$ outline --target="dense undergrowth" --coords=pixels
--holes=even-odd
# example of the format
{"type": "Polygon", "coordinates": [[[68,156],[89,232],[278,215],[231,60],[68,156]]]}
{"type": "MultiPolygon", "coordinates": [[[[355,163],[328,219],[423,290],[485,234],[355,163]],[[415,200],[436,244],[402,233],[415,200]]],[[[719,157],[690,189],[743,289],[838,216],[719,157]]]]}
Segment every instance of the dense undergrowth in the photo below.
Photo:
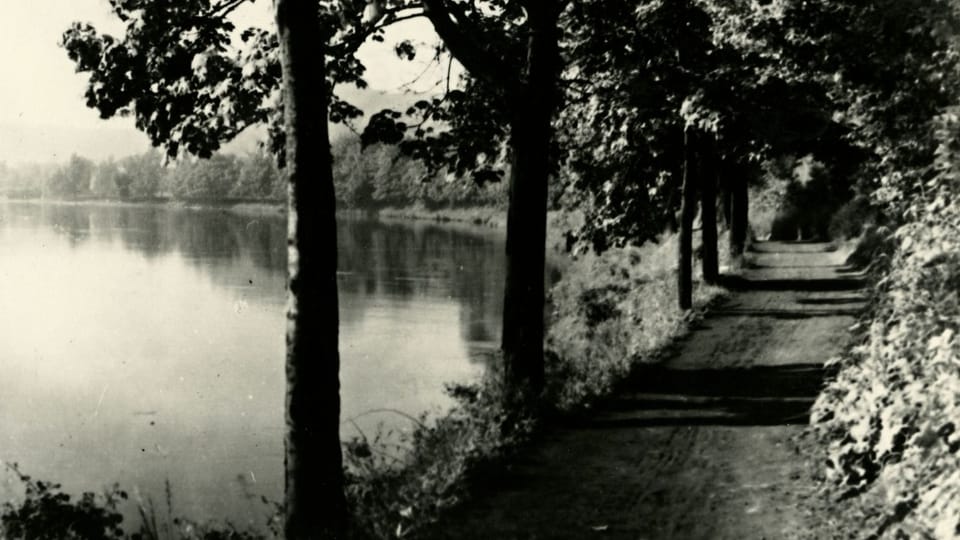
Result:
{"type": "Polygon", "coordinates": [[[703,308],[723,293],[721,288],[697,282],[694,292],[694,311],[684,312],[677,307],[676,253],[678,248],[676,235],[666,235],[657,244],[611,249],[599,255],[591,253],[581,255],[566,268],[564,277],[553,289],[551,295],[553,309],[546,339],[549,401],[557,410],[566,411],[590,406],[591,402],[607,393],[638,364],[657,361],[661,350],[686,331],[688,323],[702,312],[703,308]]]}
{"type": "Polygon", "coordinates": [[[483,482],[485,471],[497,466],[524,442],[534,430],[533,417],[507,410],[503,405],[501,377],[490,371],[481,381],[473,384],[448,386],[446,390],[456,401],[455,405],[439,418],[430,420],[423,415],[411,431],[397,438],[378,433],[371,439],[363,435],[346,443],[344,456],[347,473],[347,498],[353,514],[353,535],[357,538],[412,538],[436,521],[443,511],[460,503],[467,497],[477,482],[483,482]],[[402,452],[391,451],[398,443],[407,449],[402,452]]]}
{"type": "Polygon", "coordinates": [[[876,537],[950,539],[960,537],[960,395],[960,340],[957,335],[960,315],[960,209],[956,202],[960,189],[960,120],[949,114],[941,119],[940,146],[932,177],[919,192],[905,197],[902,191],[892,187],[880,190],[877,195],[889,201],[906,201],[906,223],[888,235],[886,242],[872,241],[882,247],[870,257],[877,280],[868,314],[855,328],[855,343],[843,356],[831,361],[839,371],[816,402],[813,413],[815,427],[828,449],[827,475],[841,496],[865,507],[876,537]]]}

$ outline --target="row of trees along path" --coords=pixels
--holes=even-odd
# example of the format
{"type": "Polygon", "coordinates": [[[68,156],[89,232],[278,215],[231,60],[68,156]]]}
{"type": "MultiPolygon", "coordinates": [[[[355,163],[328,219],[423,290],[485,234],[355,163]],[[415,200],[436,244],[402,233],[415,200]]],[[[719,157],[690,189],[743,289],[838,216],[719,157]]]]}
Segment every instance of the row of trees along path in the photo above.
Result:
{"type": "MultiPolygon", "coordinates": [[[[913,60],[934,57],[940,33],[916,31],[914,26],[940,20],[945,5],[903,0],[878,0],[870,10],[853,1],[759,3],[682,0],[638,5],[624,0],[596,2],[404,0],[378,1],[274,0],[277,30],[245,29],[239,52],[231,46],[234,27],[227,15],[250,0],[185,0],[177,3],[110,0],[116,14],[127,25],[122,39],[100,34],[92,26],[76,22],[64,33],[63,44],[78,71],[90,73],[86,102],[105,118],[126,114],[172,158],[185,152],[206,158],[250,125],[268,125],[271,149],[289,166],[290,261],[287,372],[286,538],[338,538],[346,535],[339,432],[339,372],[334,195],[327,123],[361,118],[364,113],[332,92],[338,83],[366,87],[357,50],[367,39],[384,40],[384,27],[412,18],[425,17],[468,76],[440,96],[418,101],[405,112],[385,110],[370,117],[362,141],[390,143],[432,167],[488,181],[499,177],[501,149],[510,148],[506,286],[502,342],[509,406],[535,407],[544,381],[543,271],[548,179],[568,163],[579,195],[595,204],[582,238],[598,246],[652,239],[672,220],[679,227],[679,305],[691,305],[693,220],[702,206],[705,281],[717,281],[715,187],[723,188],[735,256],[746,240],[746,168],[763,158],[812,153],[837,171],[857,169],[867,159],[845,142],[859,129],[886,147],[910,134],[890,127],[923,125],[947,87],[913,60]],[[857,108],[865,95],[893,120],[857,108]]],[[[831,254],[757,255],[775,267],[747,278],[746,291],[691,338],[676,359],[658,372],[638,375],[635,384],[611,404],[607,419],[592,418],[585,429],[559,432],[540,448],[545,465],[517,478],[527,490],[519,503],[481,519],[488,526],[523,528],[537,518],[558,535],[583,536],[583,525],[624,532],[644,519],[655,525],[674,513],[644,513],[643,508],[672,508],[685,500],[704,513],[718,507],[732,524],[745,514],[724,501],[747,501],[747,484],[735,495],[721,490],[722,479],[749,472],[758,485],[772,485],[752,456],[773,460],[787,428],[744,430],[696,425],[799,422],[818,371],[801,364],[823,360],[854,299],[817,288],[841,288],[827,268],[831,254]],[[646,419],[650,392],[672,388],[677,396],[652,400],[670,414],[646,419]],[[793,259],[799,266],[824,266],[798,282],[780,275],[793,259]],[[576,497],[586,507],[561,520],[559,497],[576,497]],[[661,477],[692,487],[706,481],[708,489],[677,490],[655,480],[661,477]],[[715,376],[714,396],[704,396],[705,381],[715,376]],[[712,463],[697,469],[698,451],[712,463]],[[746,448],[769,437],[768,448],[746,448]],[[728,392],[736,380],[745,393],[728,392]],[[762,387],[773,395],[753,396],[762,387]]],[[[417,48],[408,40],[396,45],[397,54],[413,58],[417,48]]],[[[728,522],[689,517],[695,527],[728,522]]],[[[679,521],[656,526],[667,532],[681,526],[679,521]]]]}
{"type": "Polygon", "coordinates": [[[809,410],[822,384],[824,360],[838,353],[864,300],[860,276],[842,264],[846,255],[825,243],[758,243],[747,256],[751,268],[740,275],[721,278],[735,292],[680,342],[665,363],[641,368],[591,414],[550,427],[517,461],[507,475],[487,479],[480,497],[436,526],[434,538],[519,538],[730,539],[776,539],[833,537],[824,529],[822,509],[814,499],[816,485],[797,439],[808,423],[809,410]]]}

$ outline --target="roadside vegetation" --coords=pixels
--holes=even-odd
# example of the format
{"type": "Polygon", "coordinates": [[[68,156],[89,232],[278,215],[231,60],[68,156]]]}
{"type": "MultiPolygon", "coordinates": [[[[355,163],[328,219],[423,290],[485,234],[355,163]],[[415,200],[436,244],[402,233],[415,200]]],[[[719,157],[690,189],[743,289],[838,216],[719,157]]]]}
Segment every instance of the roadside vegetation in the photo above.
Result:
{"type": "Polygon", "coordinates": [[[661,353],[677,338],[685,334],[690,323],[697,319],[710,304],[725,295],[725,290],[718,286],[704,283],[701,276],[695,281],[693,310],[680,310],[676,304],[677,290],[676,270],[677,234],[666,233],[655,243],[651,242],[641,247],[629,246],[611,249],[601,254],[586,252],[574,258],[565,266],[563,278],[552,288],[550,298],[551,312],[547,338],[547,392],[551,405],[561,411],[571,412],[589,408],[595,400],[609,394],[621,380],[640,364],[649,364],[662,360],[661,353]]]}
{"type": "Polygon", "coordinates": [[[869,256],[859,261],[867,265],[876,281],[869,311],[854,329],[853,344],[845,355],[830,362],[839,372],[817,401],[812,416],[817,432],[826,446],[827,478],[833,485],[833,494],[857,510],[858,524],[867,523],[878,537],[955,539],[960,533],[960,350],[960,215],[960,208],[955,202],[960,194],[960,154],[960,120],[950,112],[938,118],[938,152],[932,176],[921,191],[903,199],[905,193],[892,186],[876,195],[892,202],[905,200],[905,222],[894,230],[869,233],[869,256]]]}
{"type": "Polygon", "coordinates": [[[854,328],[847,352],[827,362],[834,373],[811,412],[814,432],[821,446],[823,469],[830,503],[849,535],[867,538],[920,538],[953,539],[960,536],[960,437],[960,344],[956,336],[960,314],[960,204],[960,122],[957,117],[958,91],[958,45],[956,34],[941,24],[956,24],[956,5],[949,3],[889,6],[902,18],[901,26],[911,32],[926,24],[929,39],[917,41],[886,36],[883,41],[899,52],[882,65],[874,65],[880,78],[887,69],[891,78],[876,86],[876,92],[868,97],[872,107],[852,106],[859,122],[858,134],[870,157],[859,171],[854,197],[837,211],[832,220],[833,235],[859,236],[859,244],[849,262],[869,275],[869,307],[854,328]],[[917,78],[895,79],[901,73],[918,73],[917,78]]]}

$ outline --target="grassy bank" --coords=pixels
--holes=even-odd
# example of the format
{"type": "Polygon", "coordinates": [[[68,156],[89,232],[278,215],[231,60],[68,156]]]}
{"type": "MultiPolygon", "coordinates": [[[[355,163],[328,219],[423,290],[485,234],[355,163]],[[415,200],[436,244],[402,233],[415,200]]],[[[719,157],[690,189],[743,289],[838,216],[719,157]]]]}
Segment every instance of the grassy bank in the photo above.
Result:
{"type": "Polygon", "coordinates": [[[575,259],[565,268],[563,278],[551,291],[552,312],[547,337],[550,400],[559,410],[568,411],[588,407],[597,398],[606,394],[637,365],[658,362],[661,358],[661,352],[676,339],[686,333],[690,322],[700,316],[709,305],[724,294],[724,289],[696,282],[694,292],[694,311],[684,313],[677,306],[677,236],[668,234],[655,244],[609,250],[602,255],[586,254],[575,259]]]}
{"type": "Polygon", "coordinates": [[[493,206],[485,207],[429,209],[420,205],[405,207],[390,207],[379,209],[375,213],[378,217],[390,219],[424,220],[440,222],[452,222],[499,228],[504,228],[506,224],[506,211],[502,208],[493,206]]]}

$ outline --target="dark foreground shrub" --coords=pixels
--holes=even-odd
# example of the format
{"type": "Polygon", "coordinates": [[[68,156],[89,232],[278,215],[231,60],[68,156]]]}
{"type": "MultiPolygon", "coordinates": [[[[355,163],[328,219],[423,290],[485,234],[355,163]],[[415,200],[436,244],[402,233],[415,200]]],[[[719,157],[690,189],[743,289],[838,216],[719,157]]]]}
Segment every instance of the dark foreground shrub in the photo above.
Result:
{"type": "MultiPolygon", "coordinates": [[[[457,401],[450,410],[435,420],[428,420],[426,415],[413,420],[413,429],[390,440],[379,433],[370,438],[362,435],[345,444],[344,456],[347,474],[347,495],[354,519],[354,535],[359,538],[415,537],[438,520],[442,512],[458,504],[490,476],[485,471],[496,468],[533,430],[533,418],[506,409],[503,404],[501,379],[496,369],[491,369],[483,380],[475,384],[448,386],[447,393],[457,401]]],[[[489,364],[499,365],[495,357],[489,364]]]]}
{"type": "Polygon", "coordinates": [[[25,489],[23,500],[18,505],[7,501],[0,508],[0,538],[12,540],[106,540],[125,538],[121,524],[124,518],[118,510],[119,502],[127,499],[127,494],[116,486],[100,495],[88,492],[75,499],[62,491],[60,485],[34,479],[20,472],[15,464],[7,464],[7,468],[21,480],[25,489]]]}
{"type": "Polygon", "coordinates": [[[877,210],[870,202],[869,198],[864,196],[857,196],[840,207],[833,215],[830,220],[829,233],[831,238],[835,240],[845,240],[859,237],[868,229],[876,225],[879,217],[877,210]]]}
{"type": "Polygon", "coordinates": [[[7,463],[6,467],[23,485],[23,496],[17,501],[8,501],[0,505],[0,538],[7,540],[260,540],[279,537],[279,506],[264,500],[272,510],[264,531],[238,529],[231,524],[201,523],[173,515],[171,489],[167,484],[167,514],[159,517],[151,501],[130,501],[128,494],[116,485],[100,494],[86,492],[76,498],[64,492],[60,484],[37,480],[21,472],[17,465],[7,463]],[[124,510],[140,515],[139,524],[125,523],[124,510]]]}

